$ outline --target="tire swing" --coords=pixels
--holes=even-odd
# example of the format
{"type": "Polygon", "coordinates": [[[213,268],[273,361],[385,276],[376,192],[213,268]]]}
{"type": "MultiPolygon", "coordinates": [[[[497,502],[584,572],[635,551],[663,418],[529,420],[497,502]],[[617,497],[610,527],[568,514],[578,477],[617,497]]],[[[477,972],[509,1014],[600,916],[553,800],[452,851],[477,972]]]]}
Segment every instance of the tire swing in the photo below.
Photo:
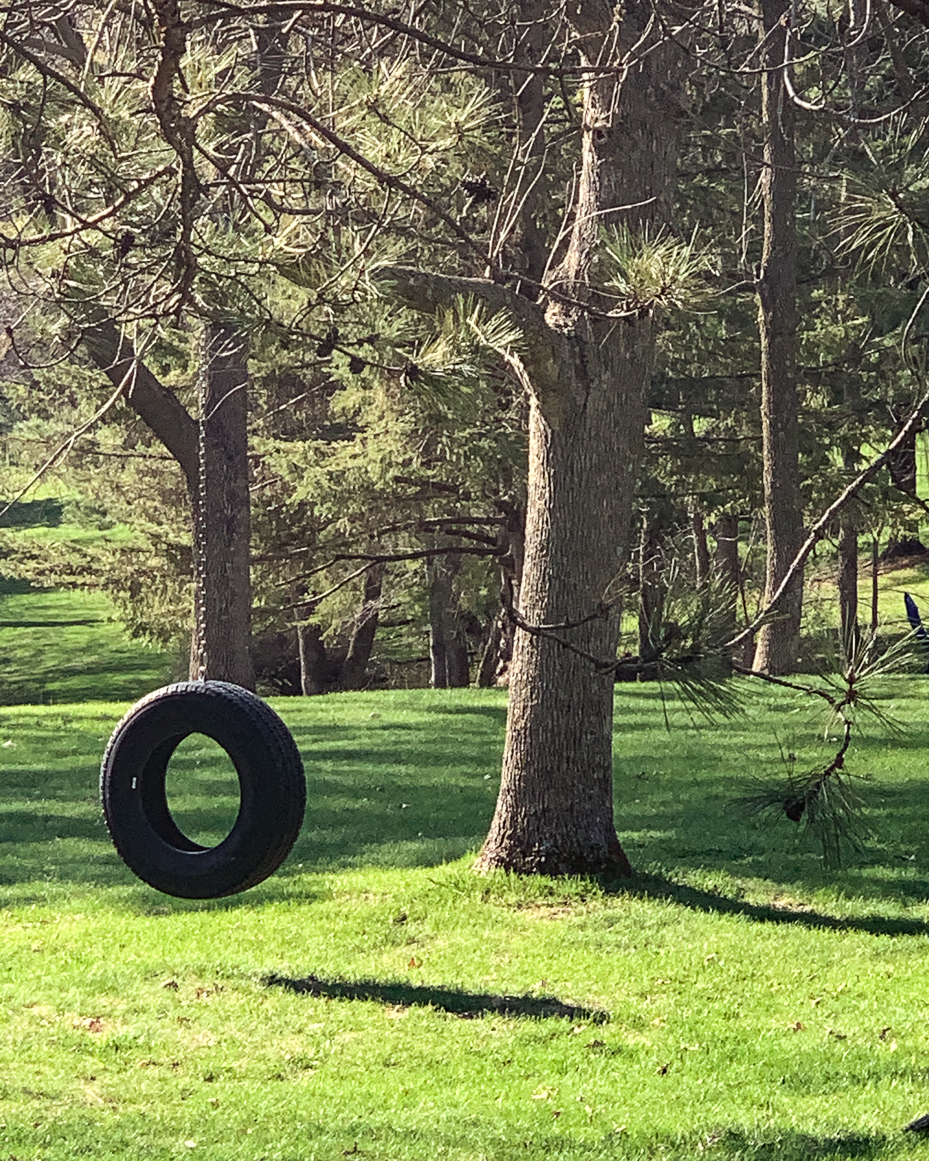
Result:
{"type": "Polygon", "coordinates": [[[306,792],[302,761],[292,736],[277,714],[258,697],[239,686],[217,681],[197,681],[169,685],[142,698],[121,720],[107,745],[101,768],[101,797],[106,824],[119,856],[140,879],[163,893],[185,898],[218,898],[246,890],[270,876],[281,864],[297,839],[304,816],[306,792]],[[241,808],[229,834],[215,847],[203,847],[182,832],[171,813],[166,790],[167,765],[180,743],[191,734],[202,734],[216,742],[230,758],[238,774],[241,808]]]}

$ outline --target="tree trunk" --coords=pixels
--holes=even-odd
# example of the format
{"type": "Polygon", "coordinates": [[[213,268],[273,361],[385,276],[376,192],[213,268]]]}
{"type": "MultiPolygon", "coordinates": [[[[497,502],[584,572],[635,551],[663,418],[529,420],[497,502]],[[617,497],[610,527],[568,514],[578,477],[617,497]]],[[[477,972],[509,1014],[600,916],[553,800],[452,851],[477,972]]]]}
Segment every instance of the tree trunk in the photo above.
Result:
{"type": "Polygon", "coordinates": [[[695,582],[697,589],[702,589],[707,583],[710,573],[710,554],[706,528],[703,513],[696,506],[691,509],[691,524],[694,544],[695,582]]]}
{"type": "MultiPolygon", "coordinates": [[[[917,429],[914,427],[907,437],[888,457],[887,468],[894,486],[904,494],[913,497],[917,495],[917,429]]],[[[906,417],[895,411],[891,411],[894,424],[894,438],[901,431],[906,417]]]]}
{"type": "MultiPolygon", "coordinates": [[[[500,530],[498,544],[505,552],[499,559],[502,587],[514,607],[518,607],[524,560],[525,529],[522,510],[516,505],[499,499],[497,503],[506,518],[500,530]]],[[[484,688],[508,683],[509,668],[512,660],[515,627],[501,600],[501,608],[494,620],[480,664],[477,679],[478,686],[484,688]]]]}
{"type": "Polygon", "coordinates": [[[300,668],[300,681],[301,693],[305,696],[316,696],[328,692],[331,687],[332,668],[322,637],[322,632],[319,625],[299,618],[296,627],[300,668]]]}
{"type": "Polygon", "coordinates": [[[639,601],[638,624],[638,654],[641,659],[649,657],[661,640],[661,631],[664,613],[665,591],[662,536],[647,514],[643,519],[639,551],[639,601]]]}
{"type": "MultiPolygon", "coordinates": [[[[542,74],[533,72],[524,73],[517,71],[510,74],[516,109],[519,163],[515,168],[518,183],[512,197],[519,207],[519,250],[529,282],[520,286],[520,292],[533,299],[538,297],[537,283],[542,280],[549,258],[549,251],[540,221],[544,193],[544,176],[547,145],[545,127],[549,104],[542,74]]],[[[519,22],[521,40],[517,54],[529,64],[536,65],[542,61],[550,47],[550,32],[547,20],[551,10],[546,0],[519,0],[519,22]]]]}
{"type": "Polygon", "coordinates": [[[450,553],[445,557],[434,557],[427,564],[430,629],[430,683],[433,688],[465,688],[470,682],[467,641],[455,604],[454,593],[454,578],[460,566],[460,556],[450,553]]]}
{"type": "Polygon", "coordinates": [[[735,635],[739,617],[743,581],[739,551],[739,519],[736,513],[724,513],[718,517],[713,529],[716,544],[714,561],[716,574],[726,602],[727,608],[723,631],[728,638],[735,635]]]}
{"type": "Polygon", "coordinates": [[[450,628],[452,596],[452,579],[447,561],[441,558],[433,558],[426,563],[429,613],[430,686],[436,689],[448,688],[449,651],[452,644],[452,633],[450,628]]]}
{"type": "Polygon", "coordinates": [[[249,535],[250,515],[246,427],[247,407],[245,347],[233,332],[220,327],[208,327],[203,339],[200,389],[202,414],[207,417],[206,458],[211,471],[201,486],[197,422],[177,398],[136,358],[134,350],[111,321],[85,326],[82,344],[94,363],[117,386],[123,385],[125,403],[134,410],[179,464],[187,484],[196,561],[201,549],[207,549],[195,585],[194,627],[190,652],[190,675],[195,680],[201,673],[203,648],[209,653],[206,676],[254,688],[254,676],[249,653],[251,626],[251,594],[249,570],[249,535]],[[208,638],[202,641],[198,628],[205,615],[209,620],[208,638]],[[205,584],[211,592],[205,605],[199,594],[205,584]],[[201,529],[200,510],[207,513],[201,529]]]}
{"type": "Polygon", "coordinates": [[[364,578],[363,603],[355,622],[340,676],[340,687],[344,690],[354,690],[363,689],[367,682],[367,671],[379,622],[380,606],[385,570],[385,564],[376,564],[366,572],[364,578]]]}
{"type": "MultiPolygon", "coordinates": [[[[536,636],[517,629],[510,685],[509,712],[501,787],[495,817],[480,857],[480,866],[549,874],[596,872],[632,873],[614,830],[612,793],[612,673],[598,673],[589,659],[568,650],[550,635],[536,636]]],[[[519,613],[531,624],[549,624],[580,619],[597,610],[608,587],[623,568],[620,534],[630,517],[632,474],[626,470],[617,481],[610,472],[617,462],[630,464],[637,458],[644,408],[640,389],[648,345],[645,332],[638,344],[629,343],[628,360],[616,360],[617,377],[609,384],[602,377],[586,408],[576,407],[555,428],[534,401],[531,411],[526,557],[519,613]],[[618,423],[621,414],[628,419],[628,428],[618,423]]],[[[604,609],[596,621],[556,635],[598,659],[615,657],[619,624],[618,609],[604,609]]]]}
{"type": "Polygon", "coordinates": [[[254,689],[254,674],[249,648],[251,633],[250,515],[247,433],[247,396],[246,343],[240,332],[226,325],[206,324],[202,341],[199,385],[200,421],[200,497],[194,508],[196,642],[191,677],[226,681],[254,689]]]}
{"type": "MultiPolygon", "coordinates": [[[[794,108],[784,84],[785,37],[791,6],[783,0],[762,0],[762,118],[765,137],[761,185],[764,225],[763,253],[757,280],[761,350],[763,473],[767,548],[765,602],[769,602],[802,544],[803,528],[799,482],[798,407],[796,375],[796,235],[795,231],[796,165],[793,134],[794,108]]],[[[754,668],[779,675],[794,670],[798,659],[803,590],[803,573],[799,573],[776,607],[777,618],[759,629],[754,668]]]]}
{"type": "Polygon", "coordinates": [[[850,509],[841,514],[838,544],[838,573],[837,578],[840,614],[840,625],[841,645],[846,662],[850,662],[857,652],[860,639],[858,619],[858,536],[857,513],[850,509]]]}
{"type": "Polygon", "coordinates": [[[545,314],[555,357],[546,374],[543,352],[536,351],[530,385],[529,462],[525,560],[519,612],[525,625],[569,625],[556,631],[517,629],[510,687],[508,722],[499,799],[477,866],[523,872],[631,875],[631,866],[619,842],[613,818],[612,757],[613,674],[590,658],[613,662],[619,639],[619,607],[607,602],[625,565],[636,475],[643,444],[646,395],[657,329],[647,309],[618,321],[585,311],[579,301],[602,307],[589,279],[602,227],[623,217],[632,228],[667,213],[675,166],[679,107],[673,82],[678,53],[669,43],[649,43],[650,6],[627,3],[620,35],[609,7],[594,0],[576,0],[569,8],[583,63],[603,65],[616,37],[617,61],[627,51],[638,58],[626,71],[592,75],[583,92],[581,161],[570,243],[552,282],[574,302],[551,301],[545,314]]]}

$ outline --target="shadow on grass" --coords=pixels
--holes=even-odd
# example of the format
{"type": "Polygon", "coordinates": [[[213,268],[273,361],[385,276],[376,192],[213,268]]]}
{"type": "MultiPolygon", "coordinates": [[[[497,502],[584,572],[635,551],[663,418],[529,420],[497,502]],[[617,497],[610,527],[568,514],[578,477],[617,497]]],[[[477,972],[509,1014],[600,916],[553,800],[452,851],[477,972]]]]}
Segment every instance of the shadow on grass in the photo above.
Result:
{"type": "Polygon", "coordinates": [[[633,895],[640,897],[674,903],[692,910],[727,915],[740,915],[757,922],[796,925],[814,929],[861,932],[866,934],[895,936],[899,935],[916,936],[929,935],[929,922],[916,919],[875,915],[841,917],[821,913],[802,905],[780,906],[753,903],[677,882],[660,875],[649,875],[608,885],[610,893],[633,895]]]}
{"type": "MultiPolygon", "coordinates": [[[[807,1158],[873,1158],[884,1154],[890,1142],[886,1134],[841,1133],[819,1136],[792,1129],[752,1132],[739,1129],[726,1129],[708,1133],[696,1148],[700,1154],[736,1159],[759,1159],[763,1161],[802,1161],[807,1158]]],[[[672,1157],[684,1154],[685,1150],[671,1146],[669,1151],[672,1157]]]]}
{"type": "Polygon", "coordinates": [[[808,1158],[873,1158],[883,1154],[891,1142],[887,1134],[840,1133],[818,1136],[791,1129],[762,1133],[731,1129],[727,1129],[720,1132],[707,1135],[699,1151],[727,1158],[747,1158],[776,1161],[803,1161],[808,1158]]]}
{"type": "Polygon", "coordinates": [[[51,498],[13,502],[7,507],[3,516],[0,520],[0,527],[34,527],[38,526],[55,527],[61,526],[64,508],[63,500],[51,498]]]}
{"type": "Polygon", "coordinates": [[[554,997],[525,995],[519,996],[466,992],[455,989],[401,983],[383,983],[371,980],[347,981],[322,979],[312,975],[298,979],[271,974],[263,982],[268,986],[277,986],[296,993],[333,999],[371,1001],[394,1006],[426,1006],[445,1011],[463,1018],[475,1018],[493,1014],[516,1017],[557,1018],[601,1024],[609,1022],[609,1012],[566,1004],[554,997]]]}
{"type": "Polygon", "coordinates": [[[42,621],[32,620],[0,620],[0,629],[40,629],[98,625],[107,624],[102,617],[91,617],[93,618],[46,620],[42,621]]]}

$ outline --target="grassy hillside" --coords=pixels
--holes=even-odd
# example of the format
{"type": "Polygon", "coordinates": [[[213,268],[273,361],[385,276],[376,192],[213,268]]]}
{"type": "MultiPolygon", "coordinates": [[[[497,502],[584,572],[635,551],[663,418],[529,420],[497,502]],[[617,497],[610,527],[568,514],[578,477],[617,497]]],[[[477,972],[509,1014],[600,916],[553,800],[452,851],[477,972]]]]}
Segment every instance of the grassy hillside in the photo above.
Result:
{"type": "MultiPolygon", "coordinates": [[[[176,667],[176,660],[127,636],[106,597],[98,593],[41,589],[5,574],[0,551],[0,705],[23,704],[57,704],[99,699],[134,699],[166,682],[176,667]]],[[[95,526],[78,500],[44,495],[16,504],[4,517],[1,527],[35,542],[92,543],[105,539],[126,539],[127,529],[95,526]]]]}
{"type": "Polygon", "coordinates": [[[111,604],[100,594],[38,590],[0,577],[0,705],[73,703],[102,698],[132,700],[167,682],[172,660],[161,651],[130,640],[112,616],[111,604]]]}

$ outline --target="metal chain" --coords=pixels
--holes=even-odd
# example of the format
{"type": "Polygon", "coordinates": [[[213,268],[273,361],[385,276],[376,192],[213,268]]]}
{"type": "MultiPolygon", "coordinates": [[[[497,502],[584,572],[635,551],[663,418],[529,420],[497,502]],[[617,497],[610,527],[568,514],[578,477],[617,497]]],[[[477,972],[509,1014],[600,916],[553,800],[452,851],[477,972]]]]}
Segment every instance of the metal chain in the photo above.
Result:
{"type": "Polygon", "coordinates": [[[194,516],[194,573],[197,649],[197,680],[206,681],[209,664],[207,645],[207,620],[206,601],[208,550],[207,521],[208,506],[207,501],[207,426],[209,415],[209,393],[210,373],[209,362],[212,357],[209,325],[201,338],[200,363],[198,378],[198,482],[194,516]]]}

